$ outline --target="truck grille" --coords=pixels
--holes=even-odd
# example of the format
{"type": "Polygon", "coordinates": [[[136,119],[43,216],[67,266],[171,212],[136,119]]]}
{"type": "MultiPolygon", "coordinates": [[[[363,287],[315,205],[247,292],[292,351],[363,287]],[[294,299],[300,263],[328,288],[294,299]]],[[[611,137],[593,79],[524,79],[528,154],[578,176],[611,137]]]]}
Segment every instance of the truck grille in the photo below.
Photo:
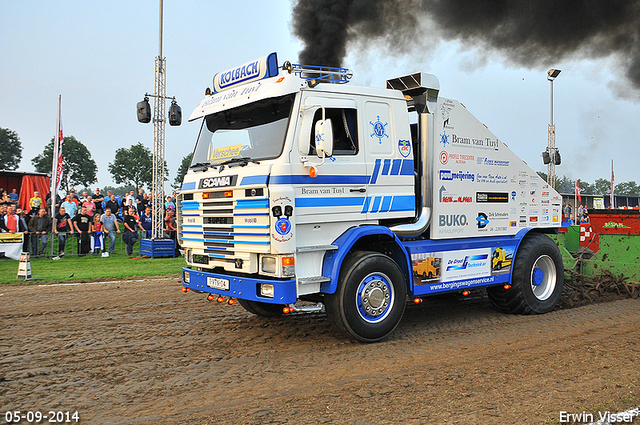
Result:
{"type": "Polygon", "coordinates": [[[232,270],[250,271],[251,254],[270,252],[269,221],[269,199],[263,195],[265,189],[253,190],[244,188],[240,190],[234,190],[232,198],[223,196],[226,191],[215,191],[202,193],[186,194],[179,200],[180,221],[180,238],[184,248],[191,248],[196,252],[201,252],[208,256],[208,266],[212,268],[219,266],[232,270]]]}

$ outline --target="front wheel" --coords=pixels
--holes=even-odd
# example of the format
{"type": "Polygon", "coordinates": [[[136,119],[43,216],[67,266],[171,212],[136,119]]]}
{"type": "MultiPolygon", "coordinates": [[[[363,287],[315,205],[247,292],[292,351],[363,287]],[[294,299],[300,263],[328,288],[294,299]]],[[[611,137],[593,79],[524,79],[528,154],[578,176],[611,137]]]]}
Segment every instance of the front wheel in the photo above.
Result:
{"type": "Polygon", "coordinates": [[[539,314],[549,312],[555,308],[561,295],[564,281],[564,272],[562,258],[557,245],[547,236],[543,234],[533,234],[525,238],[519,248],[512,264],[513,269],[512,276],[511,289],[505,289],[501,286],[489,287],[487,291],[490,301],[499,311],[522,314],[539,314]]]}
{"type": "Polygon", "coordinates": [[[406,283],[403,274],[397,264],[388,256],[375,252],[358,252],[347,257],[342,267],[336,292],[325,297],[327,315],[332,324],[341,331],[363,342],[373,342],[381,340],[392,332],[398,325],[403,315],[406,303],[406,283]]]}

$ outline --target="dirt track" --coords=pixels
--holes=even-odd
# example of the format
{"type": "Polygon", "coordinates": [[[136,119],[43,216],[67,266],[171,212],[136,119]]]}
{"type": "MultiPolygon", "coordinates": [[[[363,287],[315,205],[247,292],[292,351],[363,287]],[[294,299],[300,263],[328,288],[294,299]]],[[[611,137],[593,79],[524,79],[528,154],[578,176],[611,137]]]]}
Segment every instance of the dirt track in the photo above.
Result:
{"type": "Polygon", "coordinates": [[[58,286],[0,286],[0,423],[4,423],[6,411],[78,411],[84,424],[319,424],[516,424],[559,423],[560,412],[593,414],[596,421],[599,412],[627,410],[640,404],[640,299],[631,299],[556,311],[542,316],[513,316],[494,312],[483,295],[460,300],[453,296],[433,298],[418,306],[410,305],[401,324],[389,340],[367,346],[336,335],[323,314],[294,315],[274,320],[255,317],[239,307],[207,302],[202,294],[183,294],[177,279],[58,286]]]}

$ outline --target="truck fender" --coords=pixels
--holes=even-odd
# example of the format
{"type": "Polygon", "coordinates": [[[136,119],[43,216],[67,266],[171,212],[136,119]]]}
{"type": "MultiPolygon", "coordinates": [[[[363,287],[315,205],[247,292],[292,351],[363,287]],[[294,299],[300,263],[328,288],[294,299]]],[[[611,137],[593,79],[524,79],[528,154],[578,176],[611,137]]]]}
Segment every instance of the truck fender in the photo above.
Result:
{"type": "Polygon", "coordinates": [[[320,292],[331,294],[335,292],[337,287],[343,261],[352,250],[352,248],[365,238],[376,237],[382,237],[387,240],[384,242],[386,250],[391,252],[390,256],[398,265],[404,274],[407,285],[408,292],[412,285],[410,261],[409,254],[397,236],[389,228],[382,226],[361,226],[348,229],[331,244],[339,248],[326,252],[323,261],[323,276],[328,277],[330,280],[321,284],[320,292]]]}

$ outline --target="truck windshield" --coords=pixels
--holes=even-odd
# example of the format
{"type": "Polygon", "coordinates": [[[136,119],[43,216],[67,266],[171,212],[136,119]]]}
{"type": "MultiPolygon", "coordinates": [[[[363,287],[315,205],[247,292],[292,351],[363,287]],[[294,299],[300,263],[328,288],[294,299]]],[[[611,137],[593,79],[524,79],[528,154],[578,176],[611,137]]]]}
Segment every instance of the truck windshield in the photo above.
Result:
{"type": "Polygon", "coordinates": [[[192,164],[216,164],[234,158],[250,158],[254,160],[276,158],[281,154],[283,147],[295,94],[263,100],[206,116],[203,123],[193,155],[192,164]]]}

